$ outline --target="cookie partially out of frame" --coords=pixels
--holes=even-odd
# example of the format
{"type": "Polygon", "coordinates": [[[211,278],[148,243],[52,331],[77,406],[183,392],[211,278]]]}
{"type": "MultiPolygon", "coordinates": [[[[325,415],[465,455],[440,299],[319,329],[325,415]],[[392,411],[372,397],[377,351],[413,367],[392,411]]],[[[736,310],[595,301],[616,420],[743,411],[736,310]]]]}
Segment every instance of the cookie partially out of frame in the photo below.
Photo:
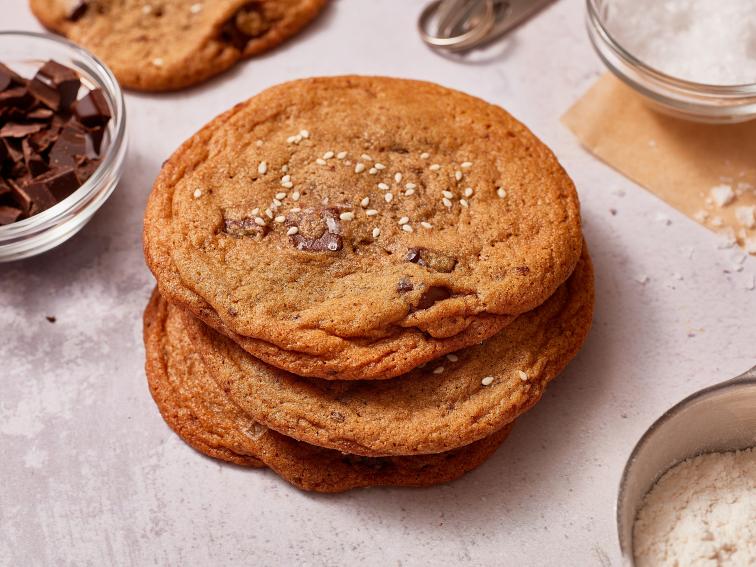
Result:
{"type": "Polygon", "coordinates": [[[226,70],[239,60],[269,50],[298,32],[322,10],[328,0],[29,0],[32,11],[44,26],[91,50],[109,66],[124,87],[144,91],[163,91],[181,89],[201,82],[226,70]]]}
{"type": "Polygon", "coordinates": [[[405,457],[372,458],[349,455],[300,442],[282,435],[255,422],[232,403],[207,372],[200,357],[196,354],[175,311],[169,312],[166,303],[155,292],[145,312],[144,338],[147,355],[147,374],[151,392],[166,422],[192,447],[210,456],[237,464],[252,466],[267,465],[288,482],[302,489],[320,492],[339,492],[359,487],[376,486],[428,486],[451,481],[477,467],[489,457],[508,435],[511,425],[472,445],[442,454],[405,457]]]}
{"type": "Polygon", "coordinates": [[[145,217],[145,256],[165,299],[185,308],[268,363],[301,375],[331,379],[377,379],[394,377],[447,352],[475,344],[499,331],[516,316],[540,305],[567,279],[579,259],[582,244],[579,205],[574,186],[551,152],[534,135],[502,109],[475,98],[430,83],[377,77],[333,77],[297,81],[273,87],[219,116],[189,140],[167,161],[152,190],[145,217]]]}
{"type": "Polygon", "coordinates": [[[366,456],[427,454],[448,451],[491,435],[532,407],[541,397],[547,386],[579,351],[591,327],[594,299],[593,269],[585,246],[583,256],[571,277],[540,307],[519,317],[501,332],[483,343],[438,360],[394,380],[342,382],[300,378],[260,362],[233,342],[184,312],[170,306],[180,317],[196,350],[200,353],[209,372],[229,398],[258,422],[285,435],[308,443],[366,456]]]}

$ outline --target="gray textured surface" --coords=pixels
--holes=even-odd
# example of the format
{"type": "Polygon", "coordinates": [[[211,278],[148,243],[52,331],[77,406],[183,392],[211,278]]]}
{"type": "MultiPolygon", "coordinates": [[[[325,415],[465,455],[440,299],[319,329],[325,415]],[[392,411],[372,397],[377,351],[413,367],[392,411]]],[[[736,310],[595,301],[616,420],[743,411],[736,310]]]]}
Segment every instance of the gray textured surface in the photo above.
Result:
{"type": "MultiPolygon", "coordinates": [[[[584,33],[581,0],[562,0],[518,31],[492,61],[463,66],[428,52],[415,37],[414,19],[422,2],[402,0],[341,0],[301,38],[202,87],[169,96],[128,95],[131,146],[124,183],[80,235],[43,257],[0,267],[0,565],[217,565],[221,564],[398,565],[618,565],[614,518],[616,487],[627,454],[650,422],[672,403],[700,387],[742,372],[756,361],[753,325],[756,293],[745,288],[756,269],[755,258],[749,258],[742,273],[724,274],[733,264],[733,251],[718,249],[716,237],[587,155],[559,122],[560,114],[587,88],[601,69],[584,33]],[[584,351],[487,464],[458,483],[429,490],[371,490],[327,497],[299,493],[268,472],[242,470],[203,458],[181,443],[163,424],[149,396],[144,377],[140,316],[153,283],[141,257],[141,214],[152,181],[162,161],[187,136],[219,112],[267,86],[293,77],[347,72],[385,74],[434,80],[504,105],[551,145],[578,184],[597,271],[598,301],[594,330],[584,351]],[[659,211],[672,218],[671,226],[654,220],[659,211]],[[632,279],[641,273],[651,277],[645,286],[632,279]]],[[[22,0],[3,5],[2,26],[9,29],[39,29],[22,0]]]]}

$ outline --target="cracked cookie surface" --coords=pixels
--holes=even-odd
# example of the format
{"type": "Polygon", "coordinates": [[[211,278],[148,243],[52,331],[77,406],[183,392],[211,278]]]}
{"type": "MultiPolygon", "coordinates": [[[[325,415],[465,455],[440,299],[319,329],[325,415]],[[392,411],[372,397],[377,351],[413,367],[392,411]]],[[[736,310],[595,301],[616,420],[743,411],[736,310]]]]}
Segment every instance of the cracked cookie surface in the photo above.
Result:
{"type": "Polygon", "coordinates": [[[144,329],[148,381],[156,403],[169,426],[190,445],[204,454],[234,463],[250,466],[260,466],[264,463],[287,481],[301,489],[329,493],[370,486],[427,486],[451,481],[474,469],[489,457],[504,440],[511,429],[511,424],[483,440],[450,452],[424,456],[373,458],[350,455],[300,442],[282,435],[257,423],[232,402],[210,376],[188,338],[179,318],[169,312],[167,305],[155,291],[145,312],[144,329]]]}
{"type": "Polygon", "coordinates": [[[194,85],[222,72],[240,60],[271,49],[296,33],[317,16],[328,0],[29,0],[32,11],[44,26],[84,46],[106,62],[124,87],[143,91],[161,91],[174,90],[194,85]]]}
{"type": "Polygon", "coordinates": [[[145,255],[165,298],[186,308],[266,362],[306,376],[345,379],[391,378],[441,355],[481,341],[505,327],[516,316],[539,305],[563,283],[575,267],[582,245],[578,199],[573,184],[550,151],[530,132],[501,108],[431,83],[374,77],[334,77],[297,81],[274,87],[222,114],[185,143],[167,162],[153,188],[145,218],[145,255]]]}

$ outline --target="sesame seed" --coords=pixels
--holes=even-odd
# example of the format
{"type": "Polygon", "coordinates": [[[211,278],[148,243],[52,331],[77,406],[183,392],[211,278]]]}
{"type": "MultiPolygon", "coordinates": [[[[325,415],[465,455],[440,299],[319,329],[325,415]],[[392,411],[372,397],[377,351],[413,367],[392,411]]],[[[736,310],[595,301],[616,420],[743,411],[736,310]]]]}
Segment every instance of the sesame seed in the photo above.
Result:
{"type": "Polygon", "coordinates": [[[484,386],[488,386],[492,384],[494,380],[495,379],[491,376],[486,376],[481,380],[481,384],[484,386]]]}
{"type": "Polygon", "coordinates": [[[283,223],[285,220],[285,216],[281,215],[279,215],[275,217],[274,221],[277,223],[283,223]]]}
{"type": "Polygon", "coordinates": [[[368,171],[369,174],[371,175],[375,175],[378,173],[378,169],[374,168],[376,167],[371,167],[368,171]]]}
{"type": "Polygon", "coordinates": [[[455,174],[455,178],[458,182],[459,181],[462,179],[462,172],[460,171],[456,171],[455,174]]]}
{"type": "Polygon", "coordinates": [[[467,187],[464,191],[464,196],[466,197],[470,197],[474,194],[474,190],[470,187],[467,187]]]}
{"type": "Polygon", "coordinates": [[[292,193],[291,197],[293,201],[297,201],[299,200],[301,195],[300,194],[298,191],[296,191],[292,193]]]}
{"type": "Polygon", "coordinates": [[[443,366],[438,366],[440,367],[436,367],[433,371],[433,374],[439,374],[443,373],[445,369],[443,366]]]}
{"type": "Polygon", "coordinates": [[[507,194],[506,190],[502,187],[499,187],[497,190],[497,194],[499,198],[505,198],[507,194]]]}
{"type": "Polygon", "coordinates": [[[453,198],[454,196],[452,192],[447,190],[445,190],[441,192],[443,196],[449,199],[453,198]]]}
{"type": "Polygon", "coordinates": [[[450,362],[457,362],[459,359],[459,357],[455,354],[447,354],[446,357],[450,362]]]}
{"type": "Polygon", "coordinates": [[[357,163],[355,166],[355,170],[354,168],[355,173],[360,173],[364,171],[365,169],[365,165],[361,163],[357,163]]]}
{"type": "Polygon", "coordinates": [[[315,160],[318,165],[326,165],[327,162],[323,159],[322,158],[319,158],[315,160]]]}
{"type": "Polygon", "coordinates": [[[378,214],[378,211],[374,209],[370,209],[366,210],[366,215],[370,217],[379,215],[378,214]]]}
{"type": "Polygon", "coordinates": [[[469,204],[467,200],[465,199],[460,199],[460,201],[459,202],[462,207],[467,208],[468,208],[469,204]]]}
{"type": "Polygon", "coordinates": [[[283,192],[278,192],[280,193],[276,193],[275,198],[279,200],[285,199],[287,195],[287,193],[283,192]]]}
{"type": "Polygon", "coordinates": [[[354,213],[352,212],[345,212],[340,214],[340,219],[344,221],[350,221],[354,219],[354,213]]]}
{"type": "Polygon", "coordinates": [[[291,209],[291,212],[297,213],[301,211],[301,208],[297,207],[291,209]]]}
{"type": "Polygon", "coordinates": [[[370,155],[366,154],[362,154],[360,158],[366,161],[373,161],[370,155]]]}
{"type": "Polygon", "coordinates": [[[287,139],[287,143],[291,144],[296,142],[297,138],[296,134],[292,136],[289,136],[287,139]]]}
{"type": "Polygon", "coordinates": [[[385,169],[386,166],[384,164],[380,163],[375,163],[374,166],[376,169],[381,170],[385,169]]]}
{"type": "Polygon", "coordinates": [[[409,190],[417,188],[415,183],[407,183],[405,186],[405,188],[409,190]]]}
{"type": "Polygon", "coordinates": [[[196,199],[202,196],[202,190],[198,188],[199,189],[195,189],[195,190],[193,193],[194,198],[196,199]]]}
{"type": "Polygon", "coordinates": [[[398,220],[398,224],[400,225],[404,225],[408,223],[409,222],[409,218],[405,216],[403,216],[398,220]]]}
{"type": "Polygon", "coordinates": [[[341,151],[336,155],[337,159],[342,160],[347,156],[347,152],[345,151],[341,151]]]}
{"type": "Polygon", "coordinates": [[[190,6],[190,11],[192,14],[196,14],[200,12],[202,9],[202,4],[198,3],[194,4],[190,6]]]}
{"type": "Polygon", "coordinates": [[[260,175],[264,175],[267,171],[267,163],[264,161],[258,165],[258,172],[260,175]]]}
{"type": "Polygon", "coordinates": [[[431,155],[427,152],[424,152],[420,155],[421,159],[428,159],[430,156],[431,155]]]}
{"type": "Polygon", "coordinates": [[[281,183],[287,183],[291,181],[291,177],[288,173],[281,178],[281,183]]]}
{"type": "Polygon", "coordinates": [[[398,183],[400,183],[402,179],[402,174],[399,172],[397,172],[394,177],[395,181],[398,183]]]}
{"type": "Polygon", "coordinates": [[[360,203],[361,207],[366,208],[369,204],[370,200],[369,197],[366,197],[362,199],[360,203]]]}
{"type": "Polygon", "coordinates": [[[333,151],[328,151],[324,153],[323,158],[323,159],[327,160],[333,158],[335,154],[334,153],[333,151]]]}
{"type": "Polygon", "coordinates": [[[287,234],[288,236],[292,236],[298,233],[299,229],[297,228],[299,227],[293,226],[287,230],[287,234]]]}
{"type": "Polygon", "coordinates": [[[289,181],[281,184],[284,188],[290,189],[293,187],[293,183],[289,181]]]}
{"type": "Polygon", "coordinates": [[[282,206],[282,201],[276,198],[272,202],[272,206],[275,208],[282,206]]]}
{"type": "Polygon", "coordinates": [[[527,381],[528,379],[528,374],[525,372],[521,370],[518,370],[518,374],[520,379],[523,381],[527,381]]]}
{"type": "Polygon", "coordinates": [[[265,214],[268,218],[273,219],[274,217],[274,215],[271,209],[269,208],[265,210],[265,214]]]}
{"type": "Polygon", "coordinates": [[[390,203],[393,199],[393,194],[389,192],[384,195],[385,202],[390,203]]]}
{"type": "Polygon", "coordinates": [[[260,208],[258,207],[256,208],[255,208],[251,211],[251,215],[254,216],[258,215],[260,210],[260,208]]]}
{"type": "Polygon", "coordinates": [[[436,171],[440,170],[441,166],[438,164],[433,164],[428,168],[432,171],[436,171]]]}
{"type": "Polygon", "coordinates": [[[377,187],[382,190],[388,190],[389,188],[389,186],[385,183],[378,183],[377,187]]]}
{"type": "Polygon", "coordinates": [[[466,169],[468,169],[472,167],[472,162],[466,161],[461,164],[461,168],[466,169]]]}
{"type": "Polygon", "coordinates": [[[445,207],[450,208],[452,207],[452,203],[451,202],[448,198],[444,197],[442,200],[443,203],[445,207]]]}
{"type": "Polygon", "coordinates": [[[308,138],[310,137],[310,133],[308,130],[304,129],[302,131],[301,129],[298,135],[299,136],[302,138],[308,138]]]}
{"type": "Polygon", "coordinates": [[[263,144],[264,143],[263,140],[258,139],[255,143],[257,147],[261,147],[263,144]]]}
{"type": "Polygon", "coordinates": [[[406,232],[411,233],[413,232],[413,228],[411,225],[407,224],[401,226],[402,230],[406,232]]]}
{"type": "Polygon", "coordinates": [[[378,227],[374,228],[372,232],[372,236],[375,238],[377,238],[380,236],[381,232],[380,228],[376,228],[378,227]]]}
{"type": "Polygon", "coordinates": [[[254,218],[254,220],[257,225],[264,226],[266,223],[266,221],[262,218],[258,216],[254,218]]]}
{"type": "Polygon", "coordinates": [[[428,229],[430,229],[434,226],[430,223],[425,221],[423,221],[420,223],[423,228],[428,229]]]}
{"type": "Polygon", "coordinates": [[[152,60],[152,64],[157,67],[162,67],[164,64],[164,60],[165,59],[157,57],[159,58],[155,58],[152,60]]]}
{"type": "Polygon", "coordinates": [[[405,195],[407,196],[410,196],[414,194],[415,192],[415,190],[413,189],[408,189],[405,191],[405,195]]]}

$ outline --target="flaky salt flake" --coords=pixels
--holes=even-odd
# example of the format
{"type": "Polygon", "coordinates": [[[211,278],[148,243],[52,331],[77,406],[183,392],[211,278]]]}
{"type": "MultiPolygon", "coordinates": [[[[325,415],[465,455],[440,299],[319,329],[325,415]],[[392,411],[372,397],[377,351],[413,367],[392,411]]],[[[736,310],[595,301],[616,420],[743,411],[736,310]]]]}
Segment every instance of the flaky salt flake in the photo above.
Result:
{"type": "Polygon", "coordinates": [[[735,208],[735,217],[739,224],[747,228],[756,228],[756,206],[739,206],[735,208]]]}

